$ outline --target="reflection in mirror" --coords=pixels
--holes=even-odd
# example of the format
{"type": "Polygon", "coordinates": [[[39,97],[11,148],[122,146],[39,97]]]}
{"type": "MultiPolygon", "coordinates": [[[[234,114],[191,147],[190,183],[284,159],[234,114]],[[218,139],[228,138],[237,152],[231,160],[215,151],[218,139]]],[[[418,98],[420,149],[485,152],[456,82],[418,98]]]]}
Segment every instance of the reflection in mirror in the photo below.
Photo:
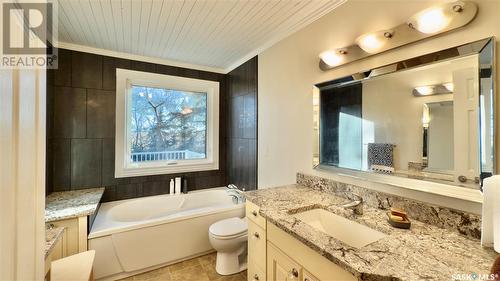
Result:
{"type": "Polygon", "coordinates": [[[313,94],[315,142],[313,164],[380,173],[396,176],[440,182],[479,189],[479,179],[494,173],[493,130],[493,81],[492,77],[493,41],[488,39],[414,59],[400,63],[318,85],[313,94]]]}
{"type": "Polygon", "coordinates": [[[480,72],[480,97],[479,101],[480,105],[480,118],[481,122],[480,127],[480,155],[481,179],[491,176],[495,172],[494,151],[494,103],[493,78],[494,72],[493,68],[494,56],[494,40],[490,40],[489,42],[482,50],[479,54],[480,72]]]}
{"type": "Polygon", "coordinates": [[[313,139],[313,168],[316,168],[319,164],[319,142],[320,144],[319,135],[319,112],[320,108],[319,106],[320,92],[319,88],[315,87],[313,87],[313,139]]]}
{"type": "Polygon", "coordinates": [[[426,171],[447,174],[453,174],[454,166],[454,121],[453,100],[448,101],[436,102],[423,104],[423,114],[422,123],[424,132],[423,133],[423,151],[422,164],[426,171]]]}

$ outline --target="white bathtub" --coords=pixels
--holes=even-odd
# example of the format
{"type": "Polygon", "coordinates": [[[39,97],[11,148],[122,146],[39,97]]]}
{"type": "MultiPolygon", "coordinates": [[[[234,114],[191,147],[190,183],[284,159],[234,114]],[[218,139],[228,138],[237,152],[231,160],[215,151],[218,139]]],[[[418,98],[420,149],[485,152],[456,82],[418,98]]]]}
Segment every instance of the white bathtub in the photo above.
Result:
{"type": "Polygon", "coordinates": [[[244,217],[244,204],[234,204],[231,198],[222,187],[180,195],[163,195],[104,203],[100,207],[89,235],[89,248],[96,251],[94,266],[94,277],[98,279],[115,280],[213,251],[208,238],[208,229],[211,224],[219,220],[231,217],[244,217]]]}

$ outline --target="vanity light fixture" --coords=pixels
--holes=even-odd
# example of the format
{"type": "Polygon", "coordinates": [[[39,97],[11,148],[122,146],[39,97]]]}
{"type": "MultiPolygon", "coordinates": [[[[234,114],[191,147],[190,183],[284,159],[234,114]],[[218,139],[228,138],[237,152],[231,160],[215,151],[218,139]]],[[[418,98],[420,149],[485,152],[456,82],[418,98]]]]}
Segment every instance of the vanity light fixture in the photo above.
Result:
{"type": "Polygon", "coordinates": [[[347,52],[344,50],[339,50],[335,51],[327,51],[320,54],[320,57],[323,62],[330,66],[336,66],[342,63],[347,52]]]}
{"type": "Polygon", "coordinates": [[[423,33],[427,34],[431,34],[439,32],[446,28],[454,17],[458,17],[464,10],[465,3],[461,1],[457,2],[444,4],[426,9],[412,16],[408,22],[409,28],[414,28],[423,33]]]}
{"type": "Polygon", "coordinates": [[[442,30],[447,27],[451,19],[451,18],[446,15],[441,7],[436,7],[438,8],[433,8],[427,9],[419,13],[411,18],[408,24],[409,24],[410,28],[414,28],[421,32],[426,34],[430,34],[438,32],[442,30]]]}
{"type": "Polygon", "coordinates": [[[370,33],[364,34],[357,38],[356,41],[357,45],[366,52],[371,54],[379,52],[382,47],[391,39],[393,35],[393,31],[378,31],[380,32],[370,33]]]}
{"type": "Polygon", "coordinates": [[[447,83],[432,85],[414,87],[412,94],[416,97],[444,94],[452,94],[453,92],[453,83],[449,82],[451,83],[447,83]]]}
{"type": "Polygon", "coordinates": [[[465,26],[475,18],[478,8],[474,2],[465,0],[448,3],[441,3],[423,10],[413,15],[408,21],[390,29],[376,32],[369,32],[358,37],[353,45],[333,50],[328,50],[320,54],[320,61],[319,65],[320,69],[325,71],[363,58],[412,43],[465,26]],[[338,51],[342,49],[342,53],[338,51]]]}

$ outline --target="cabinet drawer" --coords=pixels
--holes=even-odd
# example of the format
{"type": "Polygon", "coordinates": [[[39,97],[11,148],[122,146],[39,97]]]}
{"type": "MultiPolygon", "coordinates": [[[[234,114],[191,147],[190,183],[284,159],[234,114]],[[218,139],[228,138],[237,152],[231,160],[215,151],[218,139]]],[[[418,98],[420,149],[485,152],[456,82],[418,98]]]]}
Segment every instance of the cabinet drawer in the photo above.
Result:
{"type": "Polygon", "coordinates": [[[266,228],[266,219],[259,214],[259,212],[260,208],[256,205],[252,203],[247,201],[246,204],[246,215],[249,219],[250,220],[254,222],[259,226],[265,230],[266,228]]]}
{"type": "Polygon", "coordinates": [[[260,227],[255,223],[249,220],[248,225],[248,258],[249,262],[257,264],[260,268],[266,268],[266,234],[265,230],[260,227]]]}
{"type": "Polygon", "coordinates": [[[266,276],[265,271],[256,264],[253,261],[249,260],[247,271],[247,281],[266,281],[266,276]]]}

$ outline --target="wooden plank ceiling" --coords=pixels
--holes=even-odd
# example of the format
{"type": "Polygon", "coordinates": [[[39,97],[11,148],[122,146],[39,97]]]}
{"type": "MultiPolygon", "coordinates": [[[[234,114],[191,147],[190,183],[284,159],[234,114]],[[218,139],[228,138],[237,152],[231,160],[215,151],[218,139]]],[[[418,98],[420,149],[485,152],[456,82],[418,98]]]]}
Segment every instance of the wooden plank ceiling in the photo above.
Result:
{"type": "Polygon", "coordinates": [[[341,4],[345,0],[192,0],[59,0],[58,11],[59,26],[58,31],[59,42],[109,50],[220,69],[230,69],[242,60],[254,55],[264,48],[312,22],[341,4]]]}

